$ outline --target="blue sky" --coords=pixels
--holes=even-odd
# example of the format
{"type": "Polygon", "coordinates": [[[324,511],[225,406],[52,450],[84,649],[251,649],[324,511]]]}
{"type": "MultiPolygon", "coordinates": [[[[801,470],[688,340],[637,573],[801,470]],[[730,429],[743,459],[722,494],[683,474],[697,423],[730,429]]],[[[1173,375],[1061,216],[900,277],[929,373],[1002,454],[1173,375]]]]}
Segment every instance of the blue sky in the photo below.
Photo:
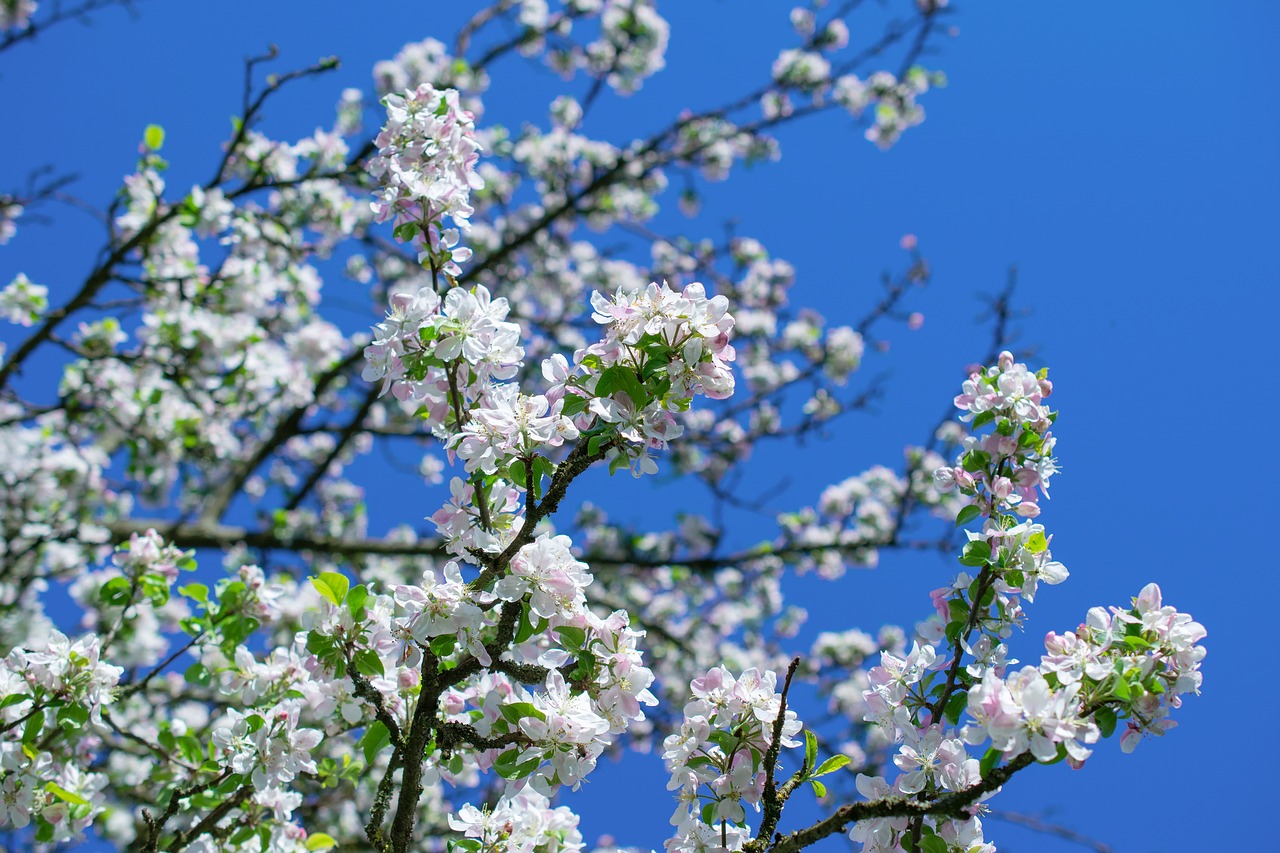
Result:
{"type": "MultiPolygon", "coordinates": [[[[903,444],[919,440],[957,390],[962,367],[986,348],[978,294],[999,288],[1011,263],[1019,267],[1022,343],[1036,345],[1055,382],[1061,473],[1043,519],[1072,578],[1038,597],[1020,657],[1031,659],[1044,631],[1072,629],[1093,604],[1125,604],[1149,579],[1161,582],[1167,602],[1194,614],[1209,630],[1204,694],[1181,709],[1179,729],[1127,756],[1105,743],[1082,772],[1043,767],[1024,774],[995,804],[1044,815],[1133,853],[1245,839],[1263,801],[1265,716],[1278,695],[1257,664],[1270,657],[1261,572],[1275,561],[1264,534],[1275,525],[1277,465],[1268,426],[1276,413],[1269,347],[1279,307],[1276,267],[1267,260],[1277,224],[1276,107],[1268,88],[1279,11],[1266,2],[1113,4],[957,3],[960,34],[925,64],[945,70],[951,85],[922,99],[929,118],[886,155],[864,141],[848,120],[830,116],[782,132],[783,160],[707,188],[704,215],[687,229],[715,235],[727,214],[798,268],[795,302],[820,307],[834,323],[856,319],[875,300],[878,274],[900,263],[899,236],[915,232],[934,270],[934,282],[913,304],[927,319],[918,333],[894,332],[889,354],[868,360],[868,371],[892,370],[893,388],[875,417],[854,416],[825,441],[786,456],[763,454],[754,481],[761,489],[776,481],[778,465],[794,472],[780,506],[810,503],[824,483],[899,457],[903,444]],[[1221,738],[1245,737],[1243,751],[1221,738]]],[[[369,68],[410,40],[450,36],[471,4],[292,2],[150,2],[135,20],[109,9],[91,29],[71,24],[0,55],[0,189],[20,186],[29,168],[48,162],[82,174],[76,193],[104,204],[130,167],[145,124],[164,124],[174,187],[206,179],[239,99],[242,58],[276,42],[285,68],[337,53],[344,68],[280,98],[264,129],[292,138],[330,121],[336,94],[345,86],[369,87],[369,68]]],[[[630,100],[600,110],[586,130],[617,141],[648,134],[683,106],[701,107],[766,75],[790,6],[784,2],[670,1],[659,5],[673,25],[667,70],[630,100]]],[[[851,576],[836,586],[793,585],[816,630],[914,621],[928,612],[928,591],[950,579],[954,563],[888,555],[878,570],[851,576]]],[[[657,759],[641,757],[600,776],[572,801],[589,841],[608,831],[625,843],[660,845],[671,806],[657,759]]],[[[55,224],[27,226],[0,254],[0,282],[22,270],[57,295],[88,268],[100,232],[83,214],[57,210],[55,224]]],[[[540,120],[560,81],[510,62],[495,67],[486,120],[540,120]]],[[[1005,850],[1079,850],[992,820],[989,836],[1005,850]]],[[[423,495],[422,516],[437,498],[423,495]]]]}

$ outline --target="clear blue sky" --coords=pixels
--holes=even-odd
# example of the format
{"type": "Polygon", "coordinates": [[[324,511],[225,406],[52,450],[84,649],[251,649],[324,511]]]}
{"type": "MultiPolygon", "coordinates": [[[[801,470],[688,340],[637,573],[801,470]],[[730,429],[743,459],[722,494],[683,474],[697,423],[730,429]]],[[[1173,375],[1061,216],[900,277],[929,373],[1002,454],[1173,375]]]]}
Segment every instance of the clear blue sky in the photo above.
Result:
{"type": "MultiPolygon", "coordinates": [[[[922,331],[895,333],[889,356],[868,360],[868,371],[891,370],[896,382],[878,417],[855,417],[824,442],[791,457],[764,456],[755,482],[767,487],[784,461],[796,473],[781,506],[810,503],[823,484],[879,462],[896,465],[903,444],[919,439],[955,392],[962,366],[985,349],[976,294],[999,287],[1011,262],[1020,267],[1023,342],[1038,345],[1055,381],[1062,467],[1043,519],[1072,579],[1039,595],[1019,657],[1032,660],[1044,631],[1072,629],[1092,604],[1123,604],[1149,580],[1161,582],[1167,602],[1194,614],[1209,630],[1204,696],[1188,701],[1171,736],[1123,757],[1114,743],[1104,744],[1083,772],[1041,767],[1020,777],[995,805],[1047,815],[1131,853],[1215,848],[1227,840],[1261,850],[1264,767],[1272,750],[1264,739],[1278,692],[1262,670],[1272,652],[1266,605],[1261,573],[1276,560],[1266,532],[1275,526],[1277,466],[1270,429],[1276,411],[1270,349],[1280,302],[1271,251],[1277,224],[1276,100],[1270,86],[1280,12],[1272,3],[958,3],[960,35],[927,64],[947,71],[951,86],[923,98],[929,118],[886,155],[841,119],[801,124],[782,133],[783,160],[710,188],[699,227],[718,235],[717,217],[729,215],[799,269],[796,301],[822,307],[833,322],[856,318],[873,301],[879,271],[899,263],[898,237],[916,232],[936,277],[914,305],[927,316],[922,331]]],[[[242,58],[276,42],[285,68],[337,53],[343,70],[281,97],[265,129],[292,138],[328,121],[343,86],[368,87],[372,63],[427,35],[450,36],[469,4],[148,0],[136,20],[110,9],[90,29],[71,24],[0,55],[0,189],[20,186],[29,167],[47,163],[82,173],[78,194],[104,204],[129,168],[145,124],[164,124],[175,186],[207,179],[239,98],[242,58]]],[[[767,73],[771,43],[786,26],[787,3],[671,0],[659,6],[673,25],[668,69],[622,107],[602,109],[586,130],[617,140],[647,134],[681,107],[706,105],[767,73]]],[[[835,588],[796,584],[815,630],[914,621],[928,612],[927,591],[949,580],[954,563],[889,555],[877,572],[852,574],[835,588]]],[[[671,807],[657,759],[641,757],[600,777],[572,801],[589,842],[609,831],[625,843],[660,846],[671,807]]],[[[0,282],[22,270],[57,296],[88,268],[100,232],[81,214],[60,211],[54,226],[29,225],[0,254],[0,282]]],[[[542,119],[557,80],[508,62],[494,69],[487,120],[542,119]]],[[[988,835],[1006,851],[1077,849],[992,820],[988,835]]]]}

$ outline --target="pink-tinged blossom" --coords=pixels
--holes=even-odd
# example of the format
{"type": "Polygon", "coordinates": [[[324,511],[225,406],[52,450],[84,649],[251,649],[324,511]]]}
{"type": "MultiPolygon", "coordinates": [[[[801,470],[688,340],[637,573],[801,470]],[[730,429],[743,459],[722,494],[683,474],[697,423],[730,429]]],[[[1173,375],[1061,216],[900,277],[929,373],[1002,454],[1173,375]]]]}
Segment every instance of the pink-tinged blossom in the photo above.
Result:
{"type": "Polygon", "coordinates": [[[7,671],[17,678],[15,685],[25,681],[28,693],[55,697],[65,702],[79,703],[87,709],[94,723],[101,724],[102,707],[115,701],[115,688],[124,670],[101,659],[103,641],[96,635],[90,634],[73,641],[60,632],[53,629],[43,645],[27,649],[13,649],[0,663],[0,672],[7,671]]]}
{"type": "Polygon", "coordinates": [[[405,641],[402,663],[414,672],[422,656],[417,645],[429,643],[435,637],[453,635],[461,646],[487,666],[491,661],[481,639],[485,620],[483,611],[478,607],[461,575],[459,564],[451,559],[440,572],[425,571],[418,585],[394,585],[390,588],[398,612],[391,626],[391,631],[405,641]]]}
{"type": "MultiPolygon", "coordinates": [[[[514,456],[529,456],[563,444],[565,440],[577,439],[578,429],[570,419],[561,415],[562,404],[551,405],[545,396],[522,395],[515,383],[493,386],[472,412],[472,418],[450,440],[457,455],[465,461],[465,468],[469,473],[479,470],[491,475],[509,463],[514,456]]],[[[520,488],[526,483],[515,483],[520,488]]]]}
{"type": "Polygon", "coordinates": [[[378,222],[391,219],[398,225],[415,225],[414,241],[420,250],[420,260],[442,261],[444,272],[456,276],[462,274],[457,264],[470,258],[470,250],[458,246],[459,231],[468,231],[474,210],[470,204],[470,192],[485,185],[475,168],[481,151],[474,133],[473,116],[460,106],[458,91],[450,89],[440,91],[425,83],[412,90],[384,97],[388,120],[375,140],[379,151],[369,164],[369,171],[382,185],[372,206],[378,222]],[[455,228],[443,228],[444,217],[451,218],[455,228]]]}
{"type": "MultiPolygon", "coordinates": [[[[1132,609],[1110,608],[1110,613],[1101,608],[1091,608],[1085,623],[1077,627],[1077,639],[1093,648],[1076,654],[1090,661],[1100,683],[1110,686],[1128,720],[1121,742],[1122,751],[1131,752],[1144,735],[1160,736],[1177,725],[1170,717],[1171,712],[1180,707],[1186,694],[1198,694],[1202,683],[1201,663],[1207,652],[1201,641],[1208,634],[1202,625],[1192,620],[1191,616],[1163,603],[1161,589],[1155,584],[1148,584],[1133,601],[1132,609]],[[1122,688],[1113,684],[1119,677],[1126,681],[1122,688]]],[[[1043,667],[1060,666],[1064,643],[1057,640],[1050,649],[1060,654],[1047,656],[1043,667]]],[[[1089,679],[1091,670],[1086,666],[1084,676],[1089,679]]]]}
{"type": "Polygon", "coordinates": [[[447,818],[450,828],[480,842],[480,850],[539,851],[543,853],[578,853],[583,847],[582,837],[577,828],[579,820],[565,805],[552,808],[547,797],[527,786],[517,792],[504,794],[496,804],[481,809],[467,803],[447,818]]]}
{"type": "MultiPolygon", "coordinates": [[[[888,853],[901,850],[898,842],[909,829],[909,817],[899,817],[870,819],[856,822],[849,831],[849,839],[862,843],[865,853],[888,853]]],[[[857,789],[864,799],[871,801],[900,796],[905,793],[889,785],[883,777],[872,777],[859,772],[855,784],[857,789]]]]}
{"type": "Polygon", "coordinates": [[[989,735],[993,747],[1010,759],[1029,750],[1038,761],[1050,761],[1057,757],[1060,743],[1073,763],[1080,764],[1093,752],[1084,745],[1096,742],[1099,736],[1098,727],[1092,720],[1081,716],[1083,706],[1078,682],[1053,688],[1036,667],[1028,666],[1002,680],[992,670],[985,673],[982,681],[969,690],[968,710],[979,726],[965,728],[965,737],[971,743],[980,743],[989,735]]]}
{"type": "Polygon", "coordinates": [[[316,767],[312,752],[323,739],[323,733],[318,730],[298,727],[300,701],[290,699],[258,714],[247,714],[230,708],[224,723],[213,730],[212,739],[214,747],[233,772],[250,776],[255,792],[285,787],[300,773],[315,773],[316,767]]]}
{"type": "MultiPolygon", "coordinates": [[[[747,669],[738,678],[724,668],[716,667],[691,681],[690,688],[694,698],[685,706],[682,727],[664,740],[663,759],[671,775],[667,788],[676,791],[677,808],[670,822],[676,827],[676,835],[667,845],[668,851],[698,849],[705,834],[699,827],[706,827],[699,816],[703,799],[710,800],[716,820],[740,822],[746,818],[744,804],[758,808],[766,775],[759,757],[769,751],[774,725],[781,708],[781,695],[776,690],[777,674],[770,670],[747,669]],[[727,731],[745,748],[727,755],[712,734],[727,731]]],[[[792,747],[800,745],[795,738],[803,726],[790,708],[784,715],[779,746],[792,747]]]]}
{"type": "Polygon", "coordinates": [[[156,530],[150,529],[143,533],[132,532],[128,545],[116,551],[112,558],[114,563],[126,577],[137,579],[146,574],[158,574],[171,584],[177,580],[180,565],[189,561],[192,552],[186,552],[166,543],[156,530]]]}
{"type": "Polygon", "coordinates": [[[872,668],[869,675],[870,679],[871,691],[879,695],[892,706],[901,705],[905,700],[911,687],[919,682],[923,677],[937,662],[937,656],[933,646],[914,644],[908,657],[902,658],[887,652],[882,652],[880,666],[872,668]]]}
{"type": "Polygon", "coordinates": [[[587,565],[577,560],[571,552],[572,541],[567,535],[551,536],[541,535],[531,543],[521,548],[511,560],[510,573],[498,581],[494,588],[494,595],[504,601],[516,601],[531,593],[530,608],[535,615],[545,618],[557,616],[570,617],[585,606],[584,590],[593,581],[587,565]]]}
{"type": "Polygon", "coordinates": [[[545,763],[531,776],[531,784],[541,793],[550,795],[562,785],[568,785],[575,791],[595,766],[596,760],[608,743],[610,724],[592,709],[591,699],[585,694],[572,692],[559,671],[553,669],[545,682],[545,691],[534,694],[533,703],[543,717],[527,716],[520,719],[519,730],[535,743],[520,755],[521,763],[537,758],[545,763]]]}

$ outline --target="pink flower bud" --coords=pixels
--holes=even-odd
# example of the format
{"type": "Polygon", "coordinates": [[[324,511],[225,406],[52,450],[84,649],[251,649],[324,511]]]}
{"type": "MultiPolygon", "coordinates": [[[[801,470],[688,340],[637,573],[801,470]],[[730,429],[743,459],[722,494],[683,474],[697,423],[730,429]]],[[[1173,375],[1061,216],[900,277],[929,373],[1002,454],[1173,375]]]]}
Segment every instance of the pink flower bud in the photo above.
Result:
{"type": "Polygon", "coordinates": [[[1009,478],[1001,476],[996,478],[990,485],[991,494],[999,501],[1006,501],[1013,491],[1013,483],[1009,478]]]}

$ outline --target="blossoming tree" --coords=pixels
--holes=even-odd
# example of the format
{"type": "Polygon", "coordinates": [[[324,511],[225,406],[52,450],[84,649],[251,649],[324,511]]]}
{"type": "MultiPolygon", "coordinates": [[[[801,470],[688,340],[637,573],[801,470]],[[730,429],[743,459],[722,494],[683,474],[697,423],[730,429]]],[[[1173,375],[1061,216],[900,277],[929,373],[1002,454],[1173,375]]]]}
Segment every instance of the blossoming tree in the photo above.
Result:
{"type": "MultiPolygon", "coordinates": [[[[106,244],[84,281],[45,287],[19,274],[0,293],[0,314],[22,331],[0,359],[0,826],[22,843],[49,846],[93,836],[131,851],[582,850],[573,794],[607,753],[653,744],[669,769],[674,808],[667,850],[796,851],[841,833],[870,850],[986,851],[982,804],[1034,764],[1083,764],[1099,740],[1117,734],[1123,750],[1174,725],[1170,713],[1199,688],[1204,629],[1147,586],[1121,606],[1092,608],[1074,631],[1049,632],[1040,660],[1016,667],[1005,643],[1043,586],[1064,582],[1039,505],[1056,470],[1050,381],[998,345],[959,388],[954,414],[900,466],[840,477],[813,506],[779,516],[777,533],[740,548],[702,507],[688,506],[677,530],[647,534],[618,524],[576,495],[594,465],[618,475],[618,489],[665,466],[732,502],[734,476],[759,442],[803,436],[866,401],[845,388],[874,325],[904,318],[904,296],[929,273],[911,240],[908,267],[857,325],[834,325],[789,303],[792,268],[747,236],[717,243],[658,233],[648,226],[676,176],[683,208],[697,206],[699,181],[725,180],[740,163],[778,157],[771,129],[825,110],[847,110],[883,149],[924,118],[916,99],[941,79],[916,63],[949,26],[943,0],[903,4],[876,40],[853,46],[846,21],[861,4],[814,4],[791,12],[792,34],[758,87],[620,147],[584,134],[599,98],[631,93],[662,66],[668,26],[650,0],[502,0],[476,13],[451,43],[416,42],[373,71],[378,100],[345,90],[332,126],[300,141],[272,140],[256,129],[265,109],[291,79],[323,75],[333,61],[263,79],[251,59],[243,108],[206,184],[169,187],[160,127],[146,128],[136,169],[107,213],[106,244]],[[835,576],[905,544],[909,521],[937,516],[961,566],[912,628],[869,635],[846,625],[797,650],[779,583],[790,572],[835,576]],[[482,120],[490,67],[512,53],[585,83],[585,95],[554,100],[547,125],[510,130],[482,120]],[[377,445],[418,461],[424,483],[448,483],[447,499],[407,495],[405,515],[386,535],[372,535],[362,508],[362,476],[377,445]],[[371,332],[343,329],[321,309],[322,278],[341,273],[367,286],[381,307],[371,332]],[[789,818],[788,802],[816,795],[826,809],[814,823],[789,818]],[[800,689],[829,707],[820,725],[798,717],[800,689]],[[57,386],[25,380],[38,364],[61,375],[57,386]],[[604,249],[620,233],[645,256],[604,249]]],[[[60,195],[56,180],[0,197],[0,243],[20,238],[23,216],[60,195]]],[[[37,3],[0,3],[5,47],[40,23],[37,3]]]]}

